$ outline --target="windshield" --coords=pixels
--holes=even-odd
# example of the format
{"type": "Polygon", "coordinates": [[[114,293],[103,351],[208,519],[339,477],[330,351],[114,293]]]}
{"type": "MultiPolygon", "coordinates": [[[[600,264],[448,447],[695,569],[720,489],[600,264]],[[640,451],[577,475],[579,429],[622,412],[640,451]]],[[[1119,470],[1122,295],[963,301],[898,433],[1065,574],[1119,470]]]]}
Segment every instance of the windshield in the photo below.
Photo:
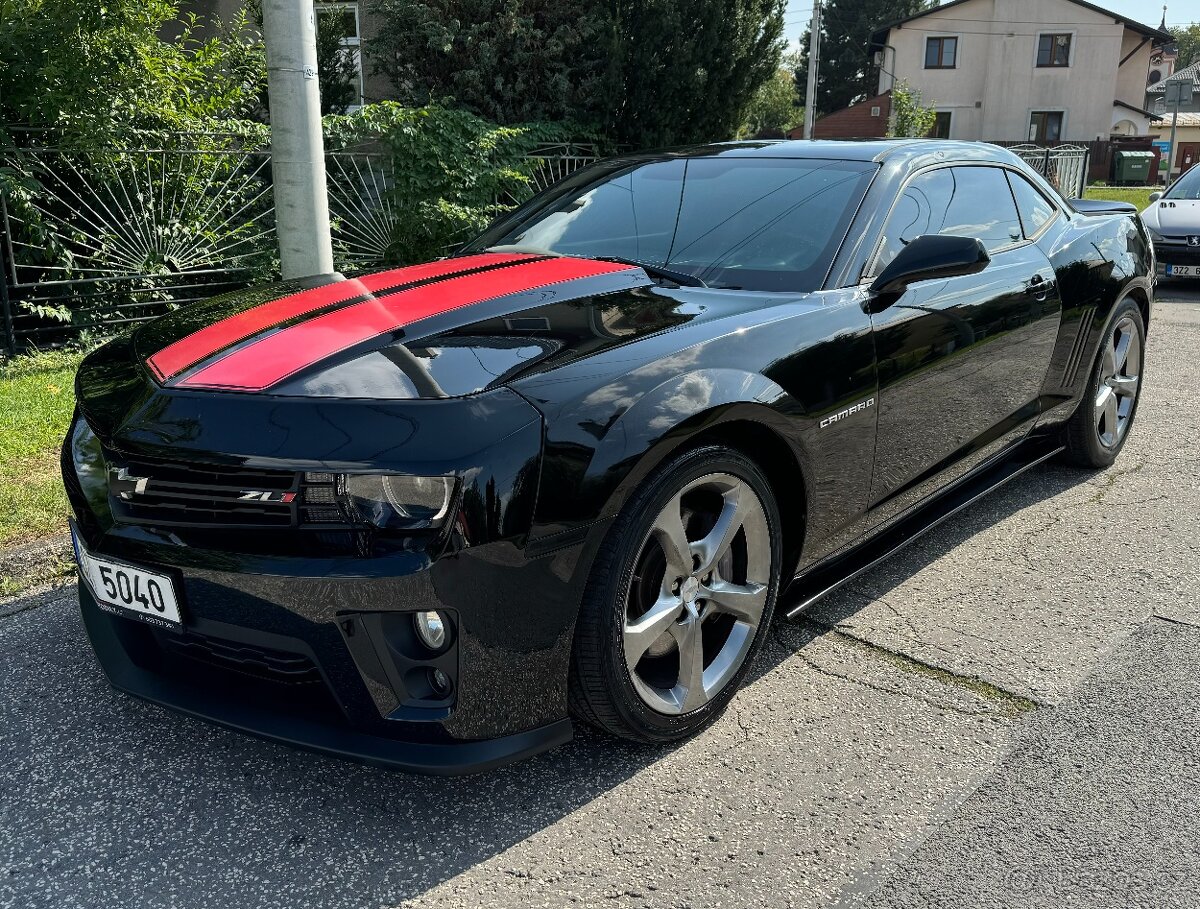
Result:
{"type": "Polygon", "coordinates": [[[610,162],[581,171],[531,202],[468,246],[467,250],[518,250],[590,257],[617,256],[693,276],[713,287],[782,292],[808,292],[820,287],[876,166],[868,163],[813,159],[711,157],[635,162],[610,162]]]}
{"type": "Polygon", "coordinates": [[[1192,201],[1200,200],[1200,169],[1192,168],[1180,177],[1165,193],[1163,197],[1167,198],[1192,201]]]}

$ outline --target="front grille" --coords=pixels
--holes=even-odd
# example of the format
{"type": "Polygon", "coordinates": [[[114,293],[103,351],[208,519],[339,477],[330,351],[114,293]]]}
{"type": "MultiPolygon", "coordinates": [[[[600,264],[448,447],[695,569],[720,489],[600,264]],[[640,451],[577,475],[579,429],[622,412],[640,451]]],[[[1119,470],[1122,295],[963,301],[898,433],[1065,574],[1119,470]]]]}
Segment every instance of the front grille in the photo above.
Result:
{"type": "Polygon", "coordinates": [[[345,527],[349,524],[331,475],[312,474],[231,466],[169,462],[109,455],[109,499],[114,516],[119,522],[158,526],[221,529],[248,528],[345,527]]]}
{"type": "Polygon", "coordinates": [[[1160,264],[1185,265],[1200,265],[1200,247],[1190,247],[1182,242],[1165,243],[1157,241],[1154,245],[1156,257],[1160,264]]]}
{"type": "Polygon", "coordinates": [[[229,641],[193,633],[180,637],[168,632],[158,633],[159,641],[167,651],[225,669],[261,679],[289,684],[309,684],[321,681],[320,673],[313,661],[306,655],[238,642],[229,641]]]}

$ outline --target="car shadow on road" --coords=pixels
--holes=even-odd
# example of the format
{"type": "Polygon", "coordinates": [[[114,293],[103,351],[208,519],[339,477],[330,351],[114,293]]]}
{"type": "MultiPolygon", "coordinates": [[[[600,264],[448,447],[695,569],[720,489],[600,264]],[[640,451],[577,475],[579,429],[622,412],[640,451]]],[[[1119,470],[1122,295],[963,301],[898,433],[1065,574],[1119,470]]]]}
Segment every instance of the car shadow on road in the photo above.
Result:
{"type": "MultiPolygon", "coordinates": [[[[429,890],[597,801],[675,749],[633,746],[580,727],[575,741],[555,751],[485,775],[449,779],[417,777],[335,760],[256,740],[112,692],[89,652],[77,613],[63,597],[54,605],[0,618],[0,655],[7,663],[7,679],[0,691],[0,745],[7,758],[0,765],[5,831],[0,833],[0,855],[7,855],[8,876],[0,892],[71,896],[71,904],[118,905],[184,904],[209,905],[216,882],[238,881],[243,905],[273,904],[334,906],[359,904],[367,894],[372,905],[395,905],[429,890]],[[73,873],[58,880],[51,869],[72,855],[73,873]]],[[[889,564],[890,576],[905,578],[998,520],[1086,480],[1089,474],[1045,466],[951,520],[889,564]]],[[[777,622],[763,655],[753,668],[749,686],[813,642],[822,632],[814,626],[777,622]]],[[[848,615],[863,605],[861,597],[837,591],[825,603],[827,615],[848,615]]]]}

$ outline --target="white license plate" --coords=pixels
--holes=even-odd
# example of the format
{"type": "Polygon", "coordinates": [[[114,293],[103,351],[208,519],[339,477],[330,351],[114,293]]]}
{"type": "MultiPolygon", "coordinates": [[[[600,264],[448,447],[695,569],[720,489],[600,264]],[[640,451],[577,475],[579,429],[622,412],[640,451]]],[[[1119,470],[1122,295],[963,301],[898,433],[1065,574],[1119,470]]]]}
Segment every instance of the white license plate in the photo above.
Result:
{"type": "Polygon", "coordinates": [[[1188,266],[1166,265],[1166,273],[1168,276],[1183,277],[1194,277],[1200,274],[1200,269],[1196,266],[1188,266]]]}
{"type": "Polygon", "coordinates": [[[93,556],[85,550],[77,537],[73,534],[76,555],[83,577],[98,604],[109,611],[132,613],[154,624],[177,627],[182,625],[182,618],[172,580],[167,576],[142,569],[126,563],[93,556]]]}

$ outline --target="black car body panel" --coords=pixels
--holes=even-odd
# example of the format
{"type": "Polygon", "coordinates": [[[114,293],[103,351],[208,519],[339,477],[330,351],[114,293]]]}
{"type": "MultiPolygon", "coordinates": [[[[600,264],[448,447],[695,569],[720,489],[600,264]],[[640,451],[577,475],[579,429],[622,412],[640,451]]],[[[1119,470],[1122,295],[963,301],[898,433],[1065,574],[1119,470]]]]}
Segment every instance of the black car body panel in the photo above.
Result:
{"type": "Polygon", "coordinates": [[[87,358],[77,377],[79,412],[64,447],[63,468],[80,545],[94,555],[167,573],[180,591],[186,625],[166,630],[102,605],[80,584],[87,630],[113,683],[138,695],[251,732],[360,759],[429,772],[484,769],[567,739],[567,681],[574,622],[597,548],[633,489],[671,454],[708,440],[740,447],[763,465],[779,499],[790,570],[825,587],[852,553],[874,551],[916,515],[947,515],[929,506],[975,483],[1016,452],[1046,446],[1080,400],[1108,312],[1130,295],[1151,315],[1153,254],[1143,225],[1125,212],[1079,214],[1013,156],[991,146],[914,142],[737,144],[623,159],[603,165],[597,176],[675,160],[854,161],[844,226],[809,269],[815,286],[786,291],[675,285],[636,268],[526,254],[515,263],[488,259],[487,244],[556,205],[570,187],[553,189],[500,223],[468,250],[470,265],[451,259],[426,273],[296,283],[197,304],[112,342],[87,358]],[[889,216],[912,180],[943,168],[974,164],[1021,176],[1055,211],[1036,233],[995,252],[979,274],[915,284],[877,313],[868,287],[889,216]],[[453,477],[454,519],[441,530],[394,534],[311,504],[312,490],[358,472],[453,477]],[[453,643],[440,655],[413,650],[411,614],[436,609],[451,618],[453,643]],[[332,301],[246,335],[236,327],[279,299],[332,301]],[[302,356],[278,342],[278,368],[249,353],[258,340],[300,326],[309,340],[302,356]],[[261,371],[261,387],[205,384],[240,358],[261,371]],[[496,279],[502,291],[439,310],[442,291],[496,279]],[[417,318],[392,326],[385,313],[390,299],[432,300],[417,318]],[[333,324],[352,305],[388,329],[363,337],[352,318],[333,324]],[[451,694],[435,697],[422,680],[436,668],[450,678],[451,694]],[[524,288],[516,276],[537,271],[569,277],[524,288]],[[326,345],[313,326],[328,315],[338,335],[326,345]],[[220,326],[218,343],[200,344],[212,325],[220,326]],[[242,498],[263,489],[267,504],[242,498]]]}

